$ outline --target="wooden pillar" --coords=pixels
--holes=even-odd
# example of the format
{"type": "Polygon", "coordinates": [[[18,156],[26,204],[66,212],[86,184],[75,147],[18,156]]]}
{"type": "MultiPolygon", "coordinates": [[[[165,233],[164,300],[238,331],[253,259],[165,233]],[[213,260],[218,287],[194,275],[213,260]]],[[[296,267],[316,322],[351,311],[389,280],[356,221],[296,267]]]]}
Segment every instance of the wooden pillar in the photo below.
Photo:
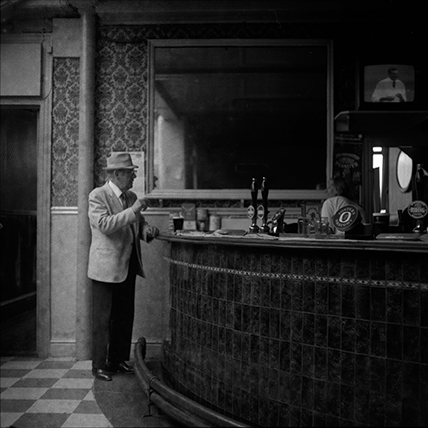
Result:
{"type": "Polygon", "coordinates": [[[92,285],[87,276],[88,259],[91,236],[88,217],[88,195],[93,188],[94,140],[94,103],[95,81],[95,49],[96,45],[95,12],[93,8],[81,10],[82,28],[82,49],[80,63],[79,125],[79,148],[78,171],[78,214],[77,259],[77,285],[76,308],[76,358],[81,359],[91,359],[92,334],[92,285]]]}

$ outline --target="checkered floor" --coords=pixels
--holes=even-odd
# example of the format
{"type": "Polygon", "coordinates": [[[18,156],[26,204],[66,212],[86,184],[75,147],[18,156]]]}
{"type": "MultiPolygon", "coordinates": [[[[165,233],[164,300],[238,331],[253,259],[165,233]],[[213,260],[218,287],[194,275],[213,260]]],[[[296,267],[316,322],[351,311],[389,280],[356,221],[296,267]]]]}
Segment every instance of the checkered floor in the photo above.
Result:
{"type": "Polygon", "coordinates": [[[43,359],[19,357],[0,357],[1,415],[0,426],[5,428],[9,427],[26,428],[73,427],[77,428],[86,427],[109,427],[113,426],[102,412],[94,397],[93,391],[94,379],[91,373],[91,361],[77,361],[66,358],[53,358],[43,359]]]}

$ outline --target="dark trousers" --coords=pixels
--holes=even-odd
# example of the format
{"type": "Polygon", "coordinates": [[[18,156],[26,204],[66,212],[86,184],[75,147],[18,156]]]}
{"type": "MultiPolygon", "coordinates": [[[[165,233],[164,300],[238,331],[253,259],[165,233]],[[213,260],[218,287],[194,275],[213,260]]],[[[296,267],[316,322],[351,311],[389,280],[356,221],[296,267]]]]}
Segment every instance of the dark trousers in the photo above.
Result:
{"type": "Polygon", "coordinates": [[[134,316],[135,286],[136,274],[135,264],[131,263],[127,278],[123,283],[109,283],[93,280],[93,294],[92,299],[93,303],[92,336],[92,366],[98,369],[105,369],[106,365],[106,361],[115,362],[128,361],[130,357],[134,316]]]}

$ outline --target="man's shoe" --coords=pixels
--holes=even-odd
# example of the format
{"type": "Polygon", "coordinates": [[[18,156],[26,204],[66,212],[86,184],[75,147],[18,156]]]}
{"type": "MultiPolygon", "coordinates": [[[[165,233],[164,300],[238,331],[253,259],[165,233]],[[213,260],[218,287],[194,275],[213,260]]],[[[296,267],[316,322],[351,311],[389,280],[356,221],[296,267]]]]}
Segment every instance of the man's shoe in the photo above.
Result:
{"type": "Polygon", "coordinates": [[[106,370],[100,369],[92,368],[92,373],[95,378],[100,380],[107,381],[112,381],[112,377],[108,374],[106,370]]]}
{"type": "Polygon", "coordinates": [[[129,366],[125,362],[121,362],[117,363],[107,362],[107,366],[106,370],[110,373],[118,373],[133,374],[134,372],[134,368],[129,366]]]}

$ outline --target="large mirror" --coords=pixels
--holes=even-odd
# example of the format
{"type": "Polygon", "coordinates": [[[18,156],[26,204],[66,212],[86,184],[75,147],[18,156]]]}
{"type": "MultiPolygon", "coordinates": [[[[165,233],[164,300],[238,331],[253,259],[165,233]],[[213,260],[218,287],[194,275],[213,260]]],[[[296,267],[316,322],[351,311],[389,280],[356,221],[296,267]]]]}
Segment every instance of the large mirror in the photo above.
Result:
{"type": "Polygon", "coordinates": [[[329,174],[332,149],[332,63],[330,42],[318,40],[153,40],[149,42],[150,62],[150,106],[148,161],[148,194],[154,197],[232,197],[248,199],[252,176],[260,182],[264,175],[269,181],[270,198],[283,199],[318,199],[323,193],[316,189],[318,183],[325,183],[329,174]]]}

